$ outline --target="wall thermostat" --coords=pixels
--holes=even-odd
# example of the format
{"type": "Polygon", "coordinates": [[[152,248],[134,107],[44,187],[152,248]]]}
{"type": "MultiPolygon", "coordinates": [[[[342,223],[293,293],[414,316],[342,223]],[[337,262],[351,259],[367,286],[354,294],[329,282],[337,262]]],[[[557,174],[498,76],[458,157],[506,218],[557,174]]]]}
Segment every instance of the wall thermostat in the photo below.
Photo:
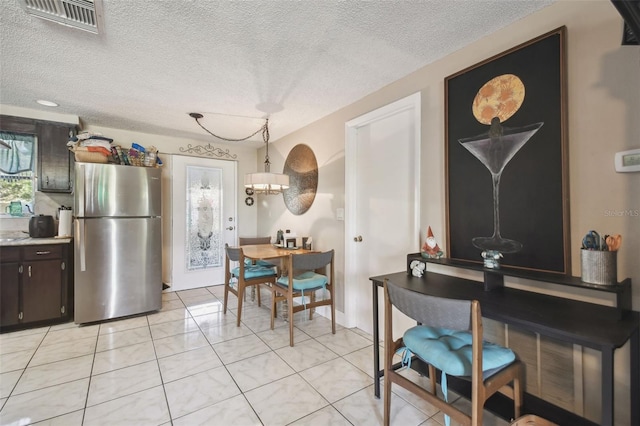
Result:
{"type": "Polygon", "coordinates": [[[614,159],[616,172],[640,172],[640,148],[634,149],[616,153],[614,159]]]}

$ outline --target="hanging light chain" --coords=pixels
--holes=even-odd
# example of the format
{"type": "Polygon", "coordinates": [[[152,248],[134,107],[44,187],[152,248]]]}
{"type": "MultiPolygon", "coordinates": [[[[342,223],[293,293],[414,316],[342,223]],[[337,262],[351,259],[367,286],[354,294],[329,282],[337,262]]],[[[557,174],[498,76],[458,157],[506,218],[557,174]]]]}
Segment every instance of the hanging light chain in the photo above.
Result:
{"type": "Polygon", "coordinates": [[[266,142],[268,142],[269,135],[268,128],[268,119],[266,119],[265,124],[252,134],[244,138],[234,139],[230,138],[226,138],[215,134],[203,126],[199,121],[200,118],[203,118],[203,115],[198,113],[189,113],[190,116],[195,119],[196,123],[204,130],[211,135],[221,140],[232,142],[241,142],[249,139],[261,132],[263,132],[263,141],[265,138],[265,131],[266,133],[266,142]]]}
{"type": "Polygon", "coordinates": [[[270,167],[269,146],[269,134],[268,123],[269,119],[267,118],[263,127],[262,131],[263,141],[265,142],[266,146],[265,163],[264,161],[265,167],[265,172],[269,173],[270,171],[270,167]]]}
{"type": "Polygon", "coordinates": [[[244,138],[236,139],[227,138],[219,136],[210,131],[201,124],[198,120],[204,116],[198,113],[189,113],[188,115],[195,119],[196,123],[204,130],[211,135],[221,140],[232,142],[241,142],[249,139],[261,132],[263,141],[266,146],[266,152],[264,164],[264,169],[265,173],[251,173],[246,175],[250,177],[248,184],[245,177],[245,187],[253,188],[255,194],[275,195],[281,193],[284,189],[288,188],[289,182],[289,177],[282,174],[272,174],[270,171],[269,140],[270,136],[268,127],[269,119],[265,118],[265,123],[254,133],[244,138]],[[266,181],[264,175],[270,176],[266,181]],[[255,182],[250,178],[255,176],[255,182]]]}

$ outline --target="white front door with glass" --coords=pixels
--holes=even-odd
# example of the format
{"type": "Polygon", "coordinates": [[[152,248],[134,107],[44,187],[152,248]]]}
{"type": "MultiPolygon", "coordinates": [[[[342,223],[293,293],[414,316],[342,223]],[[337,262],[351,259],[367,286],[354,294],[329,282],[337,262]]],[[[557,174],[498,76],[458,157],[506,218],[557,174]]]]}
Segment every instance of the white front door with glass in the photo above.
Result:
{"type": "Polygon", "coordinates": [[[237,162],[230,161],[181,156],[174,155],[171,162],[171,245],[171,290],[181,290],[221,284],[224,282],[224,269],[225,243],[234,245],[237,237],[236,212],[237,162]]]}

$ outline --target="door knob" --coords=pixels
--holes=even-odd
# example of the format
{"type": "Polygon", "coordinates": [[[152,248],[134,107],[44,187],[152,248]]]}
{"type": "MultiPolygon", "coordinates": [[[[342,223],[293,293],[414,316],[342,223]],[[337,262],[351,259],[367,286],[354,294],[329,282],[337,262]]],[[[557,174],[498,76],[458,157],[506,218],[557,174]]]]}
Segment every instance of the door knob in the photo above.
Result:
{"type": "Polygon", "coordinates": [[[362,240],[362,236],[356,236],[358,237],[354,237],[354,241],[357,242],[361,242],[362,240]]]}
{"type": "Polygon", "coordinates": [[[225,229],[227,230],[234,230],[234,227],[232,226],[230,226],[225,229]]]}

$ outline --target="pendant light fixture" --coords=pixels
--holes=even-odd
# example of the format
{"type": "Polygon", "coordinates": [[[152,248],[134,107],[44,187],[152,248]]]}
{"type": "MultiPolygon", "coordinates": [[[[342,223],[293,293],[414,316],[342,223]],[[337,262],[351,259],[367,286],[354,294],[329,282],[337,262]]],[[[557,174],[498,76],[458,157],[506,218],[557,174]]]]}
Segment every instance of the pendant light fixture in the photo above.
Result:
{"type": "Polygon", "coordinates": [[[232,139],[219,136],[206,129],[199,121],[204,115],[197,113],[188,113],[195,120],[197,124],[208,133],[217,138],[225,141],[234,142],[238,142],[247,140],[261,132],[263,140],[266,146],[266,152],[264,164],[264,172],[249,173],[245,175],[244,186],[253,190],[255,194],[275,195],[280,193],[289,187],[289,176],[285,174],[273,173],[270,172],[269,144],[269,131],[268,127],[269,119],[265,119],[265,123],[254,133],[244,138],[238,139],[232,139]]]}

